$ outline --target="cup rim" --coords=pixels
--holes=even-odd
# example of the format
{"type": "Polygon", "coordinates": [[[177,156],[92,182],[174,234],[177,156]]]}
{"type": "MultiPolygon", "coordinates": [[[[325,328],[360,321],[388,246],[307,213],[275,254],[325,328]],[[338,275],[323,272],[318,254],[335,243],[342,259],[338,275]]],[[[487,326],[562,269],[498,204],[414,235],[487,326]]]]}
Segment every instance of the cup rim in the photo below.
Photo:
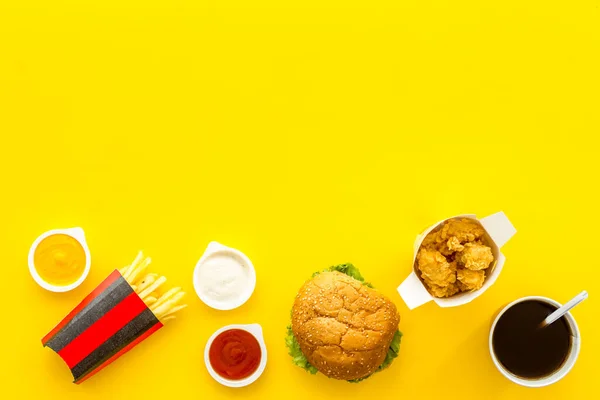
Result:
{"type": "Polygon", "coordinates": [[[579,328],[575,319],[570,312],[565,314],[572,332],[572,344],[566,359],[561,367],[550,375],[535,379],[528,379],[519,377],[506,369],[500,362],[496,356],[493,346],[493,334],[498,321],[506,311],[515,305],[527,301],[535,300],[551,304],[558,308],[563,305],[550,298],[542,296],[527,296],[515,300],[504,307],[495,318],[490,329],[488,342],[490,355],[495,366],[506,378],[515,383],[522,386],[535,388],[547,386],[555,383],[562,379],[568,374],[575,364],[580,352],[581,344],[581,338],[579,328]]]}
{"type": "Polygon", "coordinates": [[[205,346],[204,359],[207,370],[213,379],[224,386],[235,388],[244,387],[249,385],[256,381],[262,374],[266,368],[267,360],[267,352],[266,345],[264,340],[262,326],[257,323],[252,324],[233,324],[225,326],[215,331],[208,340],[205,346]],[[249,376],[245,378],[237,380],[226,379],[217,373],[212,366],[209,354],[210,348],[217,336],[226,331],[233,329],[238,329],[243,330],[249,333],[258,341],[261,351],[261,360],[257,370],[249,376]]]}
{"type": "Polygon", "coordinates": [[[43,233],[35,239],[30,248],[28,255],[28,265],[30,274],[36,283],[43,288],[49,291],[59,293],[70,291],[78,287],[88,276],[91,266],[91,257],[89,248],[85,239],[85,235],[83,229],[78,227],[73,228],[61,229],[53,229],[43,233]],[[34,259],[35,251],[41,242],[48,237],[60,234],[69,236],[77,241],[81,246],[83,248],[86,259],[84,270],[81,276],[74,282],[68,285],[53,285],[44,280],[39,274],[35,266],[34,259]]]}
{"type": "Polygon", "coordinates": [[[224,246],[219,244],[214,250],[207,250],[198,261],[194,269],[193,278],[193,285],[196,293],[202,302],[214,309],[222,311],[226,311],[235,309],[241,306],[247,302],[253,294],[256,287],[256,271],[250,259],[242,252],[233,248],[224,246]],[[198,272],[201,265],[208,259],[218,254],[222,254],[240,259],[244,265],[249,269],[249,280],[248,285],[238,298],[229,302],[217,301],[209,297],[200,289],[196,275],[198,272]]]}

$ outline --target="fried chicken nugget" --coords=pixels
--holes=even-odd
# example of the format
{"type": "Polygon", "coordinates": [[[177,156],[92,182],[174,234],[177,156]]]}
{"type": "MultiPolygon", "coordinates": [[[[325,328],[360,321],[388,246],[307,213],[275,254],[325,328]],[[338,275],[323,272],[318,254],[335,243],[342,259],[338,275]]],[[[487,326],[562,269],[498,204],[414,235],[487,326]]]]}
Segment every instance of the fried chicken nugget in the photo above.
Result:
{"type": "Polygon", "coordinates": [[[442,241],[439,243],[434,244],[436,245],[429,246],[429,248],[433,248],[439,251],[443,255],[447,257],[452,257],[456,252],[463,251],[464,247],[458,240],[456,237],[451,237],[447,240],[442,241]]]}
{"type": "Polygon", "coordinates": [[[465,268],[475,271],[487,269],[490,265],[494,258],[490,247],[477,243],[466,243],[464,246],[464,250],[458,255],[457,259],[460,265],[464,265],[465,268]]]}
{"type": "Polygon", "coordinates": [[[445,222],[427,235],[422,242],[417,258],[417,267],[424,282],[432,295],[439,298],[448,297],[463,291],[473,291],[481,288],[485,279],[485,271],[494,259],[490,247],[483,245],[485,232],[482,226],[476,221],[469,219],[452,219],[445,222]]]}
{"type": "Polygon", "coordinates": [[[476,271],[464,268],[458,268],[457,273],[458,285],[462,291],[471,291],[476,290],[481,288],[484,282],[485,278],[485,272],[482,270],[476,270],[476,271]]]}
{"type": "Polygon", "coordinates": [[[433,284],[429,284],[430,293],[435,297],[442,298],[446,297],[450,297],[459,292],[459,288],[457,284],[456,283],[452,283],[447,286],[444,287],[433,284]]]}
{"type": "Polygon", "coordinates": [[[468,219],[453,219],[446,222],[441,231],[440,236],[443,241],[449,238],[454,237],[462,244],[469,242],[472,242],[479,239],[484,236],[484,229],[475,221],[468,219]]]}
{"type": "Polygon", "coordinates": [[[435,247],[444,241],[441,237],[441,230],[438,229],[433,231],[428,234],[422,242],[421,246],[428,248],[432,248],[435,247]]]}
{"type": "Polygon", "coordinates": [[[435,285],[441,287],[446,287],[456,282],[456,263],[449,263],[443,255],[439,251],[422,248],[417,255],[417,267],[421,272],[421,276],[429,286],[435,285]]]}

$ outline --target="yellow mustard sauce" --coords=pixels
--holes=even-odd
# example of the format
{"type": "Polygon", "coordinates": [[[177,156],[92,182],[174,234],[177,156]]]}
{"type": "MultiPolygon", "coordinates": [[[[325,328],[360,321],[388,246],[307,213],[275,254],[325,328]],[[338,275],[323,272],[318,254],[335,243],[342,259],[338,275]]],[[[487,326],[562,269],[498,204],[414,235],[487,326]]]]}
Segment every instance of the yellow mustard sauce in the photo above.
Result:
{"type": "Polygon", "coordinates": [[[63,234],[55,234],[43,239],[36,248],[34,252],[34,265],[36,270],[42,279],[48,283],[57,286],[66,286],[75,282],[84,273],[86,262],[86,257],[85,252],[81,244],[73,237],[63,234]]]}

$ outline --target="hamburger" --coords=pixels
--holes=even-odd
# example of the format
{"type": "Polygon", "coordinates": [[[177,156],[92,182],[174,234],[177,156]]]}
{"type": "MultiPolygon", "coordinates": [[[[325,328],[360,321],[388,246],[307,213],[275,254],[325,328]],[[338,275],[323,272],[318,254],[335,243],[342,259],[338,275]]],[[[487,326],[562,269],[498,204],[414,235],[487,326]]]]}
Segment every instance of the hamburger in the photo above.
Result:
{"type": "Polygon", "coordinates": [[[402,334],[398,329],[400,317],[394,304],[365,281],[358,269],[351,264],[342,264],[314,274],[312,278],[303,285],[296,296],[291,313],[291,323],[287,329],[286,344],[294,364],[313,374],[320,372],[330,378],[358,382],[389,366],[398,354],[402,334]]]}

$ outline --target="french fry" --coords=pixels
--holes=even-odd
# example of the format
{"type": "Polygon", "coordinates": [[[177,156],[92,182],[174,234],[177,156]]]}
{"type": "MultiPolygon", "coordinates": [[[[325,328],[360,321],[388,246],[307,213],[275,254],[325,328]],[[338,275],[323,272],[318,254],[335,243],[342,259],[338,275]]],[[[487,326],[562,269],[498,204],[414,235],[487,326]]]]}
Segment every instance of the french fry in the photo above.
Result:
{"type": "Polygon", "coordinates": [[[145,276],[145,277],[141,279],[141,281],[138,285],[138,291],[142,291],[148,287],[153,283],[154,283],[158,276],[157,274],[150,273],[145,276]]]}
{"type": "Polygon", "coordinates": [[[175,303],[171,300],[169,300],[157,307],[153,310],[152,311],[157,318],[159,319],[169,311],[171,310],[175,303]]]}
{"type": "Polygon", "coordinates": [[[172,299],[176,305],[179,301],[180,300],[185,296],[185,292],[181,291],[174,295],[172,299]]]}
{"type": "Polygon", "coordinates": [[[128,281],[133,283],[137,283],[136,278],[141,275],[141,274],[148,266],[151,262],[151,258],[149,257],[144,258],[135,269],[130,273],[128,281]]]}
{"type": "Polygon", "coordinates": [[[183,304],[178,306],[177,306],[170,309],[170,310],[163,314],[158,318],[161,319],[165,317],[170,316],[176,312],[187,307],[187,304],[183,304]]]}
{"type": "Polygon", "coordinates": [[[156,290],[168,280],[163,276],[153,273],[144,273],[151,262],[151,257],[145,257],[141,251],[140,251],[131,265],[121,268],[119,271],[139,297],[161,322],[165,322],[175,319],[174,313],[186,307],[186,304],[177,305],[186,294],[179,287],[172,288],[159,296],[156,290]]]}
{"type": "Polygon", "coordinates": [[[153,283],[147,288],[139,293],[139,296],[142,300],[151,293],[155,290],[167,280],[164,276],[161,276],[153,283]]]}
{"type": "Polygon", "coordinates": [[[144,303],[148,306],[149,306],[156,302],[156,297],[149,296],[144,299],[144,303]]]}
{"type": "Polygon", "coordinates": [[[142,251],[139,251],[138,254],[132,263],[125,271],[125,273],[122,273],[123,277],[130,283],[129,276],[131,272],[137,265],[140,261],[142,259],[143,255],[142,251]]]}
{"type": "Polygon", "coordinates": [[[177,293],[181,289],[178,287],[176,287],[171,289],[162,295],[157,301],[157,303],[155,303],[154,308],[158,307],[164,303],[177,293]]]}

